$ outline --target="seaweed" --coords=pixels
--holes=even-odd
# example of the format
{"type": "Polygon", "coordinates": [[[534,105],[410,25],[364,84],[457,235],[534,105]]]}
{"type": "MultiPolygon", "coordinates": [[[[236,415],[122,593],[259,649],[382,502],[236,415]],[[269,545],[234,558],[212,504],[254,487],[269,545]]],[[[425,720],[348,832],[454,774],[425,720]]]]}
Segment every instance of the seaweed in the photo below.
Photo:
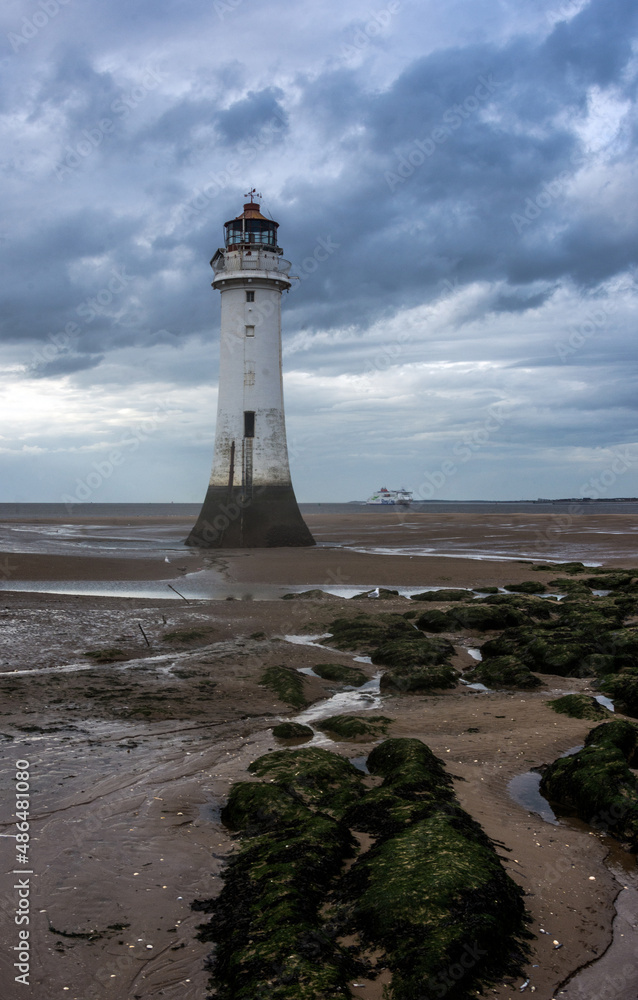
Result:
{"type": "Polygon", "coordinates": [[[611,713],[591,696],[584,694],[570,694],[551,700],[547,703],[555,712],[574,718],[581,719],[598,720],[610,717],[611,713]]]}
{"type": "Polygon", "coordinates": [[[629,843],[632,850],[638,850],[638,781],[632,770],[638,763],[638,726],[624,720],[614,720],[598,726],[587,735],[584,748],[572,756],[560,758],[544,770],[540,786],[541,793],[552,803],[573,812],[593,826],[629,843]]]}
{"type": "Polygon", "coordinates": [[[372,789],[347,812],[346,819],[378,838],[372,848],[359,858],[343,878],[338,893],[343,909],[341,919],[349,930],[358,932],[366,945],[382,949],[393,976],[390,995],[395,1000],[447,995],[451,998],[466,998],[470,991],[507,971],[514,972],[524,953],[525,917],[521,890],[505,873],[492,844],[481,828],[456,802],[448,774],[426,745],[415,739],[388,739],[368,756],[369,771],[384,778],[381,788],[372,789]],[[462,972],[452,983],[447,974],[452,965],[462,972]],[[472,954],[472,960],[460,961],[472,954]]]}
{"type": "Polygon", "coordinates": [[[355,716],[346,714],[334,716],[324,719],[317,723],[317,727],[324,732],[334,733],[344,739],[355,739],[359,737],[376,737],[386,732],[388,726],[393,720],[385,715],[375,715],[355,716]]]}
{"type": "Polygon", "coordinates": [[[456,670],[449,664],[433,665],[403,664],[383,673],[380,679],[380,687],[382,691],[407,694],[417,692],[423,692],[453,688],[458,682],[459,676],[456,670]]]}
{"type": "Polygon", "coordinates": [[[314,734],[312,728],[295,722],[284,722],[273,727],[272,731],[274,736],[278,739],[290,739],[306,741],[312,738],[314,734]]]}
{"type": "Polygon", "coordinates": [[[533,689],[542,685],[541,680],[533,674],[525,664],[514,655],[496,657],[480,662],[477,666],[464,673],[464,679],[473,682],[479,682],[493,688],[533,689]]]}
{"type": "Polygon", "coordinates": [[[272,690],[281,700],[295,708],[304,708],[308,703],[304,693],[304,685],[303,676],[297,671],[283,665],[272,665],[265,669],[260,679],[260,683],[272,690]]]}
{"type": "Polygon", "coordinates": [[[548,620],[552,618],[552,605],[548,604],[547,600],[534,596],[527,596],[516,594],[502,594],[498,593],[479,600],[477,603],[481,605],[497,606],[513,608],[523,612],[532,619],[541,620],[548,620]]]}
{"type": "Polygon", "coordinates": [[[445,995],[457,1000],[507,972],[516,973],[524,952],[525,920],[521,889],[507,876],[486,833],[459,806],[441,761],[418,739],[388,739],[367,757],[370,773],[384,780],[381,786],[365,789],[361,773],[342,757],[317,748],[269,753],[252,763],[250,771],[266,780],[234,785],[222,818],[239,832],[240,842],[223,875],[223,888],[217,899],[194,902],[193,908],[210,914],[210,920],[199,928],[199,940],[216,942],[211,983],[219,1000],[334,1000],[353,997],[346,984],[354,976],[375,974],[364,954],[368,945],[379,950],[376,970],[387,965],[394,975],[386,995],[394,1000],[445,995]],[[358,850],[349,826],[369,830],[377,841],[346,872],[342,866],[358,850]],[[451,965],[463,971],[453,984],[447,975],[451,965]],[[354,935],[348,948],[338,942],[347,933],[354,935]]]}
{"type": "Polygon", "coordinates": [[[600,690],[614,700],[614,703],[618,710],[634,718],[638,718],[638,675],[627,672],[603,677],[598,686],[600,690]]]}
{"type": "Polygon", "coordinates": [[[521,581],[523,582],[508,585],[504,585],[504,589],[509,592],[515,593],[532,594],[545,593],[547,589],[545,585],[537,581],[521,581]]]}
{"type": "Polygon", "coordinates": [[[423,636],[413,628],[408,634],[395,639],[389,639],[383,642],[372,651],[371,658],[373,663],[379,665],[385,665],[395,668],[426,665],[431,666],[445,664],[454,653],[454,646],[446,639],[433,639],[423,636]]]}
{"type": "Polygon", "coordinates": [[[259,758],[249,765],[248,771],[260,777],[270,778],[305,804],[333,815],[340,815],[346,805],[363,792],[361,772],[343,757],[319,747],[307,747],[295,751],[285,750],[274,751],[259,758]]]}
{"type": "Polygon", "coordinates": [[[549,586],[556,590],[563,591],[569,595],[586,596],[592,596],[592,589],[584,582],[580,580],[574,580],[569,578],[561,577],[549,581],[549,586]]]}
{"type": "Polygon", "coordinates": [[[336,663],[326,663],[324,664],[315,664],[312,668],[315,673],[323,679],[331,681],[340,682],[354,687],[358,687],[365,683],[368,679],[364,673],[359,669],[347,665],[336,663]]]}
{"type": "Polygon", "coordinates": [[[319,589],[311,589],[306,591],[289,593],[283,595],[282,600],[302,600],[333,599],[333,595],[330,594],[319,589]]]}
{"type": "Polygon", "coordinates": [[[374,616],[360,614],[355,617],[334,619],[327,627],[330,633],[330,638],[326,641],[330,645],[342,649],[351,650],[368,649],[378,645],[386,639],[408,634],[415,631],[413,626],[399,614],[382,614],[374,616]]]}
{"type": "Polygon", "coordinates": [[[471,601],[475,598],[472,590],[458,589],[438,589],[440,590],[428,591],[411,595],[411,599],[415,601],[429,601],[446,602],[471,601]]]}
{"type": "Polygon", "coordinates": [[[484,631],[503,629],[508,626],[521,625],[525,620],[525,614],[517,609],[508,607],[489,607],[482,601],[470,605],[452,608],[445,612],[435,609],[424,612],[416,621],[417,628],[425,631],[436,632],[449,632],[458,629],[473,629],[484,631]]]}

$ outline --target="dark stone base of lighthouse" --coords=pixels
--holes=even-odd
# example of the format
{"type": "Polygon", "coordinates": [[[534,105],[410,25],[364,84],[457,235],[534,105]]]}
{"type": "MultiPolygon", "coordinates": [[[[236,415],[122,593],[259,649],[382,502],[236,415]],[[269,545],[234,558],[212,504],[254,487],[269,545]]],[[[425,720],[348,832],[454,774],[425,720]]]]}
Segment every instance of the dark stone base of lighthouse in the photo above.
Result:
{"type": "Polygon", "coordinates": [[[240,487],[233,488],[214,486],[209,487],[197,521],[186,540],[186,545],[204,548],[260,548],[264,547],[311,546],[316,544],[300,513],[292,485],[266,485],[254,487],[251,496],[245,495],[240,487]]]}

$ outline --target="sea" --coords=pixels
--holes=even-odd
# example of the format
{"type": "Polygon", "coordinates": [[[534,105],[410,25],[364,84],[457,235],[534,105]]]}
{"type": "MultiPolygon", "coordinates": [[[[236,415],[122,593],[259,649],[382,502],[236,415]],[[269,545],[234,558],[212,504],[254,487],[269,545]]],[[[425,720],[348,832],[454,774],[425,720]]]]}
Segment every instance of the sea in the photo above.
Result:
{"type": "MultiPolygon", "coordinates": [[[[391,512],[404,509],[416,512],[449,513],[477,513],[488,514],[510,513],[553,514],[567,511],[571,514],[638,514],[638,498],[596,500],[572,499],[562,500],[478,501],[415,501],[407,508],[398,508],[393,505],[367,505],[364,501],[308,503],[299,503],[302,514],[340,514],[351,513],[355,510],[363,516],[367,513],[391,512]]],[[[99,518],[122,517],[169,517],[196,518],[201,508],[201,503],[80,503],[76,504],[17,502],[13,503],[0,503],[0,520],[60,519],[89,516],[99,518]]]]}

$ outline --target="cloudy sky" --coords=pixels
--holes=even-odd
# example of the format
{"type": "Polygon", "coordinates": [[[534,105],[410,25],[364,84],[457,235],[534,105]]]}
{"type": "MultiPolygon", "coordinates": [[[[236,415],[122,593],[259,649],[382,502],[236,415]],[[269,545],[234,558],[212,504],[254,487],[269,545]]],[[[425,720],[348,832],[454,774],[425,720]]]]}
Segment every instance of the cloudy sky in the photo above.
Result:
{"type": "Polygon", "coordinates": [[[446,499],[638,495],[636,352],[638,196],[636,86],[638,75],[638,8],[633,0],[385,0],[300,0],[5,0],[0,14],[2,163],[0,401],[0,501],[200,501],[205,493],[213,452],[219,348],[219,303],[208,261],[222,241],[223,222],[239,213],[251,185],[262,193],[262,208],[280,222],[280,242],[299,279],[283,300],[284,380],[293,483],[301,502],[362,499],[380,486],[411,488],[421,498],[446,499]]]}

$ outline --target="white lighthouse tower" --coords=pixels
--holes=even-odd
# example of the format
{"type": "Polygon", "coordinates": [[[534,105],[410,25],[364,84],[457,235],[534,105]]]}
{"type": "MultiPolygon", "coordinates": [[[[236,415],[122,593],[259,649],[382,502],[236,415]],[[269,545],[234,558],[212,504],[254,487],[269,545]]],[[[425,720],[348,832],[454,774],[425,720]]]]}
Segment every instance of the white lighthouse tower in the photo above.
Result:
{"type": "Polygon", "coordinates": [[[210,262],[216,276],[211,286],[221,292],[221,323],[219,388],[214,459],[209,486],[199,517],[185,543],[192,546],[225,548],[315,545],[314,540],[301,516],[291,482],[287,449],[283,400],[281,345],[281,294],[292,286],[288,274],[291,262],[284,260],[277,242],[277,223],[262,216],[253,189],[241,215],[225,223],[225,247],[218,249],[210,262]]]}

